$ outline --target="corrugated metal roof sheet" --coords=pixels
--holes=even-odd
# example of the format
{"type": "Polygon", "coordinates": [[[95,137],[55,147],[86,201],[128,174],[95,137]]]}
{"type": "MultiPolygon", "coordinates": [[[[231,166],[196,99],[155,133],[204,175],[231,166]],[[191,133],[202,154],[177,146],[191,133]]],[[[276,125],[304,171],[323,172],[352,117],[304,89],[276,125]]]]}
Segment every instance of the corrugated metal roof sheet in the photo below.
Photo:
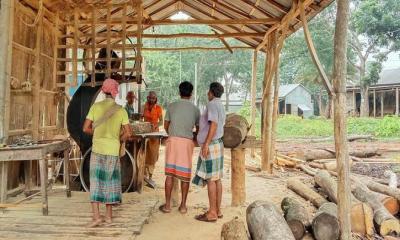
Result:
{"type": "Polygon", "coordinates": [[[377,84],[393,84],[400,83],[400,68],[395,68],[397,69],[391,69],[383,70],[381,74],[380,73],[380,78],[377,84]]]}
{"type": "Polygon", "coordinates": [[[296,88],[301,85],[299,84],[290,84],[286,85],[281,85],[279,88],[279,98],[281,98],[285,97],[296,88]]]}

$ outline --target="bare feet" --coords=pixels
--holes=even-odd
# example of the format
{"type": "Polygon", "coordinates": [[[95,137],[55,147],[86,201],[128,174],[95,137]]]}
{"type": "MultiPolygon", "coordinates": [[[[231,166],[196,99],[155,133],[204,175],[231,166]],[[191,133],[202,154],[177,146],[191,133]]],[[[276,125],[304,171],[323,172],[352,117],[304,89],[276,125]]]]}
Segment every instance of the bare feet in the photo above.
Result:
{"type": "Polygon", "coordinates": [[[170,213],[171,212],[171,208],[166,208],[166,205],[164,204],[160,206],[159,209],[161,212],[166,213],[170,213]]]}
{"type": "Polygon", "coordinates": [[[185,206],[181,206],[183,205],[179,206],[179,208],[178,209],[181,214],[186,214],[187,212],[187,207],[185,206]]]}
{"type": "Polygon", "coordinates": [[[105,217],[104,220],[107,224],[112,224],[112,218],[110,217],[105,217]]]}
{"type": "Polygon", "coordinates": [[[86,226],[89,228],[93,228],[99,226],[104,221],[103,218],[100,217],[100,218],[92,220],[93,221],[86,226]]]}

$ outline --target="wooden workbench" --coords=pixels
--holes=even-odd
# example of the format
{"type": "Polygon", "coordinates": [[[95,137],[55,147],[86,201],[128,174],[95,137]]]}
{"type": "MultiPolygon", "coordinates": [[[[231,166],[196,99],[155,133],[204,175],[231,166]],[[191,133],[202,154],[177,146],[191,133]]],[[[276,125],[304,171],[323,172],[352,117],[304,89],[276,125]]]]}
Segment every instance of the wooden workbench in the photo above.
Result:
{"type": "MultiPolygon", "coordinates": [[[[58,141],[46,142],[39,142],[38,144],[27,146],[6,147],[0,148],[0,203],[5,205],[7,198],[7,190],[8,168],[8,163],[14,161],[39,161],[42,202],[42,209],[43,215],[48,215],[48,201],[47,194],[48,176],[47,155],[58,152],[64,152],[64,182],[66,185],[66,191],[67,197],[71,197],[69,174],[69,154],[70,144],[69,140],[56,140],[58,141]]],[[[31,177],[31,169],[25,168],[25,177],[26,185],[29,189],[30,184],[29,184],[31,177]]]]}

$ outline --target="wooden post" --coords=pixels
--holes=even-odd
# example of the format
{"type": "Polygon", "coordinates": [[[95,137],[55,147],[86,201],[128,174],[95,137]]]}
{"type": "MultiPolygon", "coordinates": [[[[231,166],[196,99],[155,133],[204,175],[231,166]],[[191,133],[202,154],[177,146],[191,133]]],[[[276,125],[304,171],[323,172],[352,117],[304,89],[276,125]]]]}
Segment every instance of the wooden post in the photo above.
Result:
{"type": "MultiPolygon", "coordinates": [[[[14,0],[1,0],[0,15],[0,30],[1,34],[0,41],[0,112],[3,114],[0,114],[0,143],[6,143],[8,136],[9,121],[10,107],[10,84],[11,74],[12,52],[12,47],[14,19],[14,0]]],[[[7,189],[3,190],[7,192],[7,189]]],[[[1,192],[1,185],[0,190],[1,192]]]]}
{"type": "Polygon", "coordinates": [[[396,106],[395,104],[396,108],[395,115],[398,116],[399,116],[399,89],[397,88],[395,89],[396,93],[396,106]]]}
{"type": "Polygon", "coordinates": [[[373,112],[375,119],[376,117],[376,91],[374,88],[373,95],[373,112]]]}
{"type": "Polygon", "coordinates": [[[40,110],[41,109],[40,104],[40,91],[41,85],[40,87],[41,75],[41,55],[40,57],[41,49],[41,41],[43,33],[43,17],[41,16],[38,22],[38,25],[36,31],[36,35],[35,58],[34,64],[33,85],[33,89],[32,94],[33,92],[32,107],[33,111],[32,116],[32,136],[34,141],[39,140],[40,110]]]}
{"type": "Polygon", "coordinates": [[[126,76],[126,60],[125,62],[126,56],[126,50],[127,26],[126,22],[127,14],[127,6],[128,5],[124,4],[122,14],[122,79],[125,80],[126,76]]]}
{"type": "Polygon", "coordinates": [[[39,160],[40,170],[40,179],[41,185],[42,203],[42,212],[44,216],[47,216],[48,214],[48,205],[47,186],[48,175],[47,170],[47,159],[45,158],[39,160]]]}
{"type": "Polygon", "coordinates": [[[274,91],[272,117],[271,146],[270,157],[271,161],[275,162],[275,152],[276,132],[276,128],[278,116],[279,114],[278,115],[279,108],[278,110],[279,102],[279,86],[280,82],[279,77],[279,70],[277,69],[275,74],[274,81],[274,91]]]}
{"type": "Polygon", "coordinates": [[[72,74],[73,82],[71,85],[75,87],[75,86],[77,86],[78,79],[77,81],[78,73],[78,58],[79,38],[79,15],[78,8],[75,8],[74,11],[74,43],[72,53],[72,59],[73,57],[72,65],[72,74]]]}
{"type": "MultiPolygon", "coordinates": [[[[286,99],[286,98],[283,100],[284,104],[284,113],[286,116],[287,112],[286,99]]],[[[320,112],[320,114],[321,114],[321,113],[320,112]]]]}
{"type": "Polygon", "coordinates": [[[381,110],[381,116],[383,119],[384,115],[384,92],[381,92],[380,96],[381,110]]]}
{"type": "Polygon", "coordinates": [[[107,7],[107,45],[106,43],[107,49],[107,53],[106,57],[107,61],[106,76],[107,78],[111,77],[112,70],[111,61],[112,56],[111,41],[111,7],[109,4],[107,7]]]}
{"type": "Polygon", "coordinates": [[[357,115],[356,99],[356,94],[354,89],[353,91],[353,99],[352,97],[353,101],[352,100],[353,104],[353,116],[356,117],[357,115]]]}
{"type": "MultiPolygon", "coordinates": [[[[256,105],[256,95],[257,75],[257,50],[254,50],[253,54],[252,65],[252,72],[251,91],[251,128],[250,133],[253,137],[255,134],[255,126],[256,110],[257,112],[256,105]]],[[[254,158],[255,156],[255,148],[251,148],[251,157],[254,158]]]]}
{"type": "Polygon", "coordinates": [[[7,190],[8,170],[8,166],[9,166],[8,162],[2,161],[0,161],[0,204],[5,204],[7,199],[7,190]]]}
{"type": "Polygon", "coordinates": [[[70,148],[69,148],[64,151],[64,183],[66,186],[66,193],[67,197],[71,197],[70,182],[70,176],[69,167],[70,161],[69,156],[70,148]]]}
{"type": "Polygon", "coordinates": [[[59,28],[59,15],[58,10],[55,16],[54,33],[54,39],[53,58],[53,79],[51,87],[52,92],[53,91],[56,89],[57,85],[57,62],[58,50],[57,46],[59,45],[59,40],[58,36],[59,28]]]}
{"type": "Polygon", "coordinates": [[[347,142],[346,103],[346,86],[347,64],[347,33],[349,18],[349,0],[337,0],[337,12],[334,43],[334,59],[333,82],[334,92],[337,96],[334,96],[334,130],[335,146],[337,162],[338,184],[338,212],[341,240],[352,240],[350,211],[351,207],[350,174],[350,167],[347,142]]]}
{"type": "MultiPolygon", "coordinates": [[[[142,0],[132,0],[137,13],[137,40],[136,57],[137,57],[136,61],[137,65],[135,66],[136,68],[136,78],[138,83],[141,83],[142,75],[141,76],[142,70],[142,53],[141,55],[142,49],[142,41],[143,27],[142,23],[143,17],[143,4],[142,0]]],[[[138,112],[141,112],[141,84],[138,84],[138,112]]]]}
{"type": "Polygon", "coordinates": [[[234,206],[240,206],[244,204],[246,200],[245,176],[246,175],[245,164],[245,149],[243,148],[238,147],[238,148],[231,149],[231,186],[232,200],[231,205],[234,206]]]}
{"type": "Polygon", "coordinates": [[[92,17],[91,36],[92,40],[91,45],[91,50],[92,56],[91,63],[92,67],[91,80],[91,86],[94,87],[95,87],[96,75],[96,69],[95,71],[96,63],[96,28],[97,14],[96,9],[97,8],[93,7],[92,12],[92,17]]]}

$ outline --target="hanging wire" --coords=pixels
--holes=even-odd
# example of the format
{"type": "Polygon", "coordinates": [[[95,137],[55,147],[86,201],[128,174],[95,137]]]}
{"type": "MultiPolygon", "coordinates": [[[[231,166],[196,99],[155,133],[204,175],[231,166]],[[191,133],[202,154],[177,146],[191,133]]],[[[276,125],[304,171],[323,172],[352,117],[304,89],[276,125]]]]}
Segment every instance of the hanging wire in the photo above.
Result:
{"type": "Polygon", "coordinates": [[[44,11],[42,10],[44,9],[43,4],[43,0],[39,0],[39,7],[38,12],[33,22],[34,23],[27,23],[22,17],[22,15],[19,16],[20,20],[26,25],[29,27],[33,27],[37,25],[39,21],[40,17],[41,18],[44,11]]]}

